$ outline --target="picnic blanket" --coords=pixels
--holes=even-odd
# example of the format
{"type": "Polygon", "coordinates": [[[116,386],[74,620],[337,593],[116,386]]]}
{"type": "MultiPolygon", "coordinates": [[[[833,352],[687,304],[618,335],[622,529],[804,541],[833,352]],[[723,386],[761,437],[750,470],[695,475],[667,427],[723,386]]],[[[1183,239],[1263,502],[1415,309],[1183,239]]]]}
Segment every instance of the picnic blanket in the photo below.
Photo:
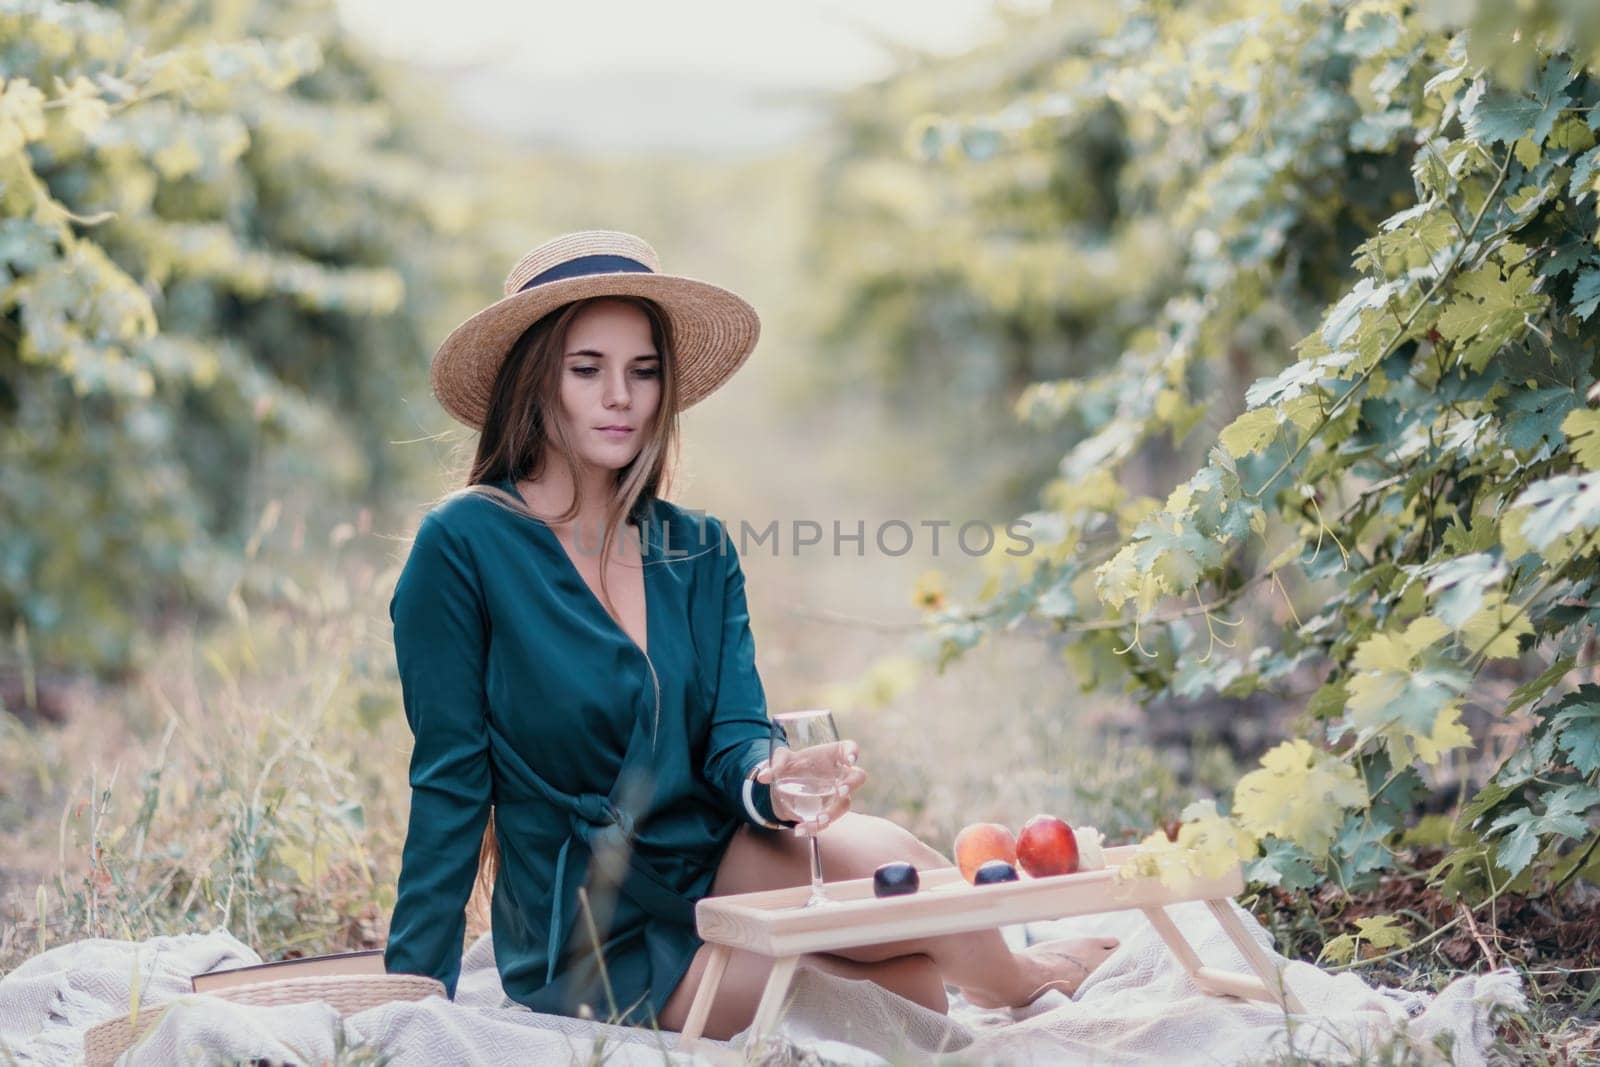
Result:
{"type": "MultiPolygon", "coordinates": [[[[143,1009],[170,1004],[160,1023],[118,1062],[128,1067],[236,1060],[310,1064],[333,1060],[339,1048],[380,1047],[395,1065],[603,1062],[621,1067],[749,1062],[776,1067],[880,1067],[890,1062],[997,1064],[1256,1064],[1291,1052],[1322,1063],[1354,1062],[1392,1044],[1408,1046],[1424,1063],[1486,1064],[1496,1010],[1526,1008],[1519,978],[1511,972],[1464,976],[1434,995],[1374,988],[1353,973],[1331,975],[1303,962],[1287,962],[1284,977],[1307,1011],[1289,1018],[1277,1007],[1201,994],[1138,911],[1007,928],[1012,943],[1103,932],[1121,938],[1120,947],[1072,999],[1053,991],[1022,1011],[980,1010],[953,996],[949,1017],[929,1011],[874,986],[801,967],[779,1030],[754,1048],[739,1034],[730,1042],[704,1041],[694,1055],[678,1051],[676,1035],[532,1012],[509,1001],[500,988],[487,936],[469,947],[454,1003],[436,997],[384,1005],[341,1018],[325,1003],[253,1008],[187,992],[191,974],[261,962],[255,952],[224,930],[136,942],[95,939],[58,946],[30,959],[0,979],[0,1062],[55,1065],[81,1062],[84,1031],[129,1009],[130,989],[137,979],[143,1009]]],[[[1170,913],[1208,966],[1239,970],[1245,964],[1201,904],[1173,906],[1170,913]]],[[[1271,949],[1265,930],[1241,912],[1254,937],[1271,949]]]]}

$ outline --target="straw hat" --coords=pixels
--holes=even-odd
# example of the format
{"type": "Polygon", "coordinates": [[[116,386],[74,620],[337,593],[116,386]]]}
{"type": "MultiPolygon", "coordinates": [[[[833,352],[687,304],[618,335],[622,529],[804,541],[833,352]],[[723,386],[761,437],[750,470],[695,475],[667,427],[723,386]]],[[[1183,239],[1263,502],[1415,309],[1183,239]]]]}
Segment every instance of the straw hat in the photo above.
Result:
{"type": "Polygon", "coordinates": [[[557,237],[529,251],[510,272],[504,284],[504,298],[478,312],[454,329],[439,347],[432,361],[431,382],[435,397],[453,417],[475,429],[482,429],[494,380],[513,342],[540,317],[572,301],[599,296],[636,296],[654,300],[670,318],[674,338],[680,409],[689,407],[714,391],[743,364],[754,348],[761,328],[755,309],[734,293],[703,281],[661,273],[657,252],[639,237],[616,231],[583,231],[557,237]]]}

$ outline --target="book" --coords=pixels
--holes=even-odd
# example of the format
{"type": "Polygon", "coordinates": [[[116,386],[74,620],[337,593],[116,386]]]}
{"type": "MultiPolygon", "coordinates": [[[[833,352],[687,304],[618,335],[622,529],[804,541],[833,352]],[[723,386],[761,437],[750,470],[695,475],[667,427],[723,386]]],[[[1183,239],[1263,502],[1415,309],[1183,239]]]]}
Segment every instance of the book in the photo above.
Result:
{"type": "Polygon", "coordinates": [[[299,978],[341,975],[386,975],[383,949],[367,950],[299,958],[210,972],[191,976],[193,992],[204,993],[255,983],[299,978]]]}

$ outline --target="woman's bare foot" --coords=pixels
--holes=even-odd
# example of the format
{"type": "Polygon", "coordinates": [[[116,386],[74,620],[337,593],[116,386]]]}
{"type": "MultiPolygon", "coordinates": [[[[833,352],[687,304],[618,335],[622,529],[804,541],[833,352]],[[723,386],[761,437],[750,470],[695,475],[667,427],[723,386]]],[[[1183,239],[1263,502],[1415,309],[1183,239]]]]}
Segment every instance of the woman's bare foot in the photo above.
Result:
{"type": "Polygon", "coordinates": [[[973,1005],[983,1008],[1021,1007],[1031,1003],[1048,990],[1057,989],[1071,996],[1094,969],[1100,965],[1118,946],[1116,938],[1075,938],[1050,941],[1031,946],[1016,954],[1019,972],[1011,989],[962,989],[963,996],[973,1005]]]}

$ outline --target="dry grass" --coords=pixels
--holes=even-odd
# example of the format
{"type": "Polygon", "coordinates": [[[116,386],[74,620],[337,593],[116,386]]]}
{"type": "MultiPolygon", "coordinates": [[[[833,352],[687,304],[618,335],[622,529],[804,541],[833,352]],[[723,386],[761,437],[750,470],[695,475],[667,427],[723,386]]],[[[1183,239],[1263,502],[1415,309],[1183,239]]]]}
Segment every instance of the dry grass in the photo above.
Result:
{"type": "Polygon", "coordinates": [[[153,669],[131,687],[81,693],[65,724],[30,729],[8,714],[0,717],[0,778],[12,784],[0,804],[0,828],[12,844],[5,869],[0,971],[50,945],[88,936],[140,939],[159,934],[224,926],[269,958],[382,943],[403,829],[408,743],[380,604],[393,578],[384,568],[347,551],[326,558],[323,573],[297,605],[249,612],[201,634],[188,629],[170,634],[153,669]]]}

